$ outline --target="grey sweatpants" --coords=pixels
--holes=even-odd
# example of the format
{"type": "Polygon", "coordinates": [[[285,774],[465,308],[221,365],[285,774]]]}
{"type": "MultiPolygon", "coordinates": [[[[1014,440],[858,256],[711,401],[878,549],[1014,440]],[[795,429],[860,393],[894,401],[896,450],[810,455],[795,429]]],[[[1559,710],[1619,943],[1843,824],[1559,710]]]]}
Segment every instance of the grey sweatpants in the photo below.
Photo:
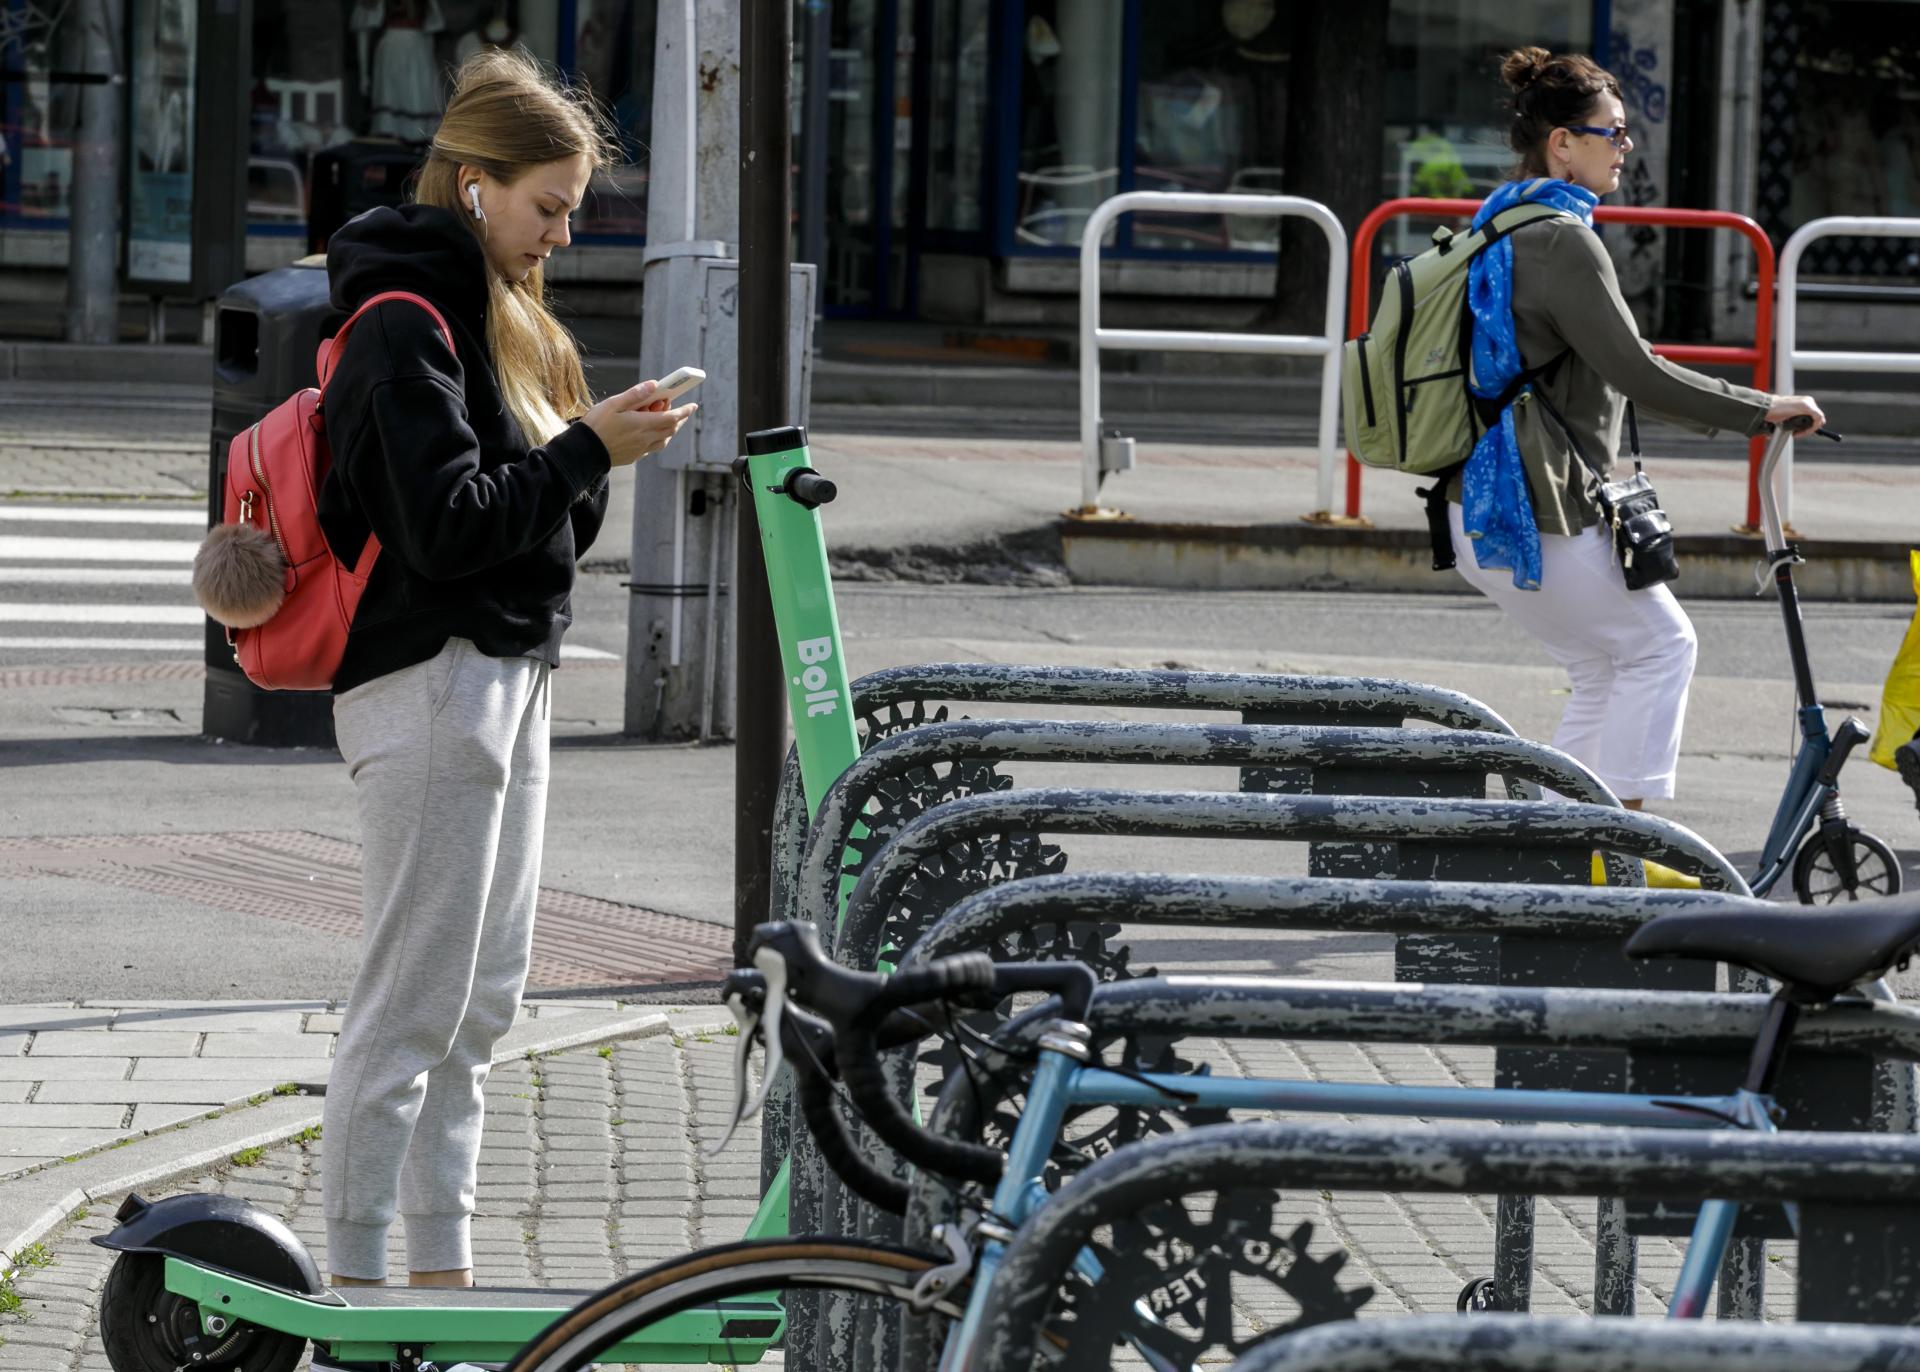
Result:
{"type": "Polygon", "coordinates": [[[322,1181],[331,1273],[376,1280],[386,1276],[387,1230],[396,1213],[403,1217],[409,1270],[440,1271],[471,1267],[470,1227],[484,1110],[482,1090],[494,1045],[514,1021],[528,969],[540,864],[549,754],[550,668],[529,658],[487,658],[465,639],[452,639],[435,658],[346,691],[335,699],[336,735],[355,787],[362,839],[363,924],[362,961],[348,1004],[325,1099],[322,1181]]]}

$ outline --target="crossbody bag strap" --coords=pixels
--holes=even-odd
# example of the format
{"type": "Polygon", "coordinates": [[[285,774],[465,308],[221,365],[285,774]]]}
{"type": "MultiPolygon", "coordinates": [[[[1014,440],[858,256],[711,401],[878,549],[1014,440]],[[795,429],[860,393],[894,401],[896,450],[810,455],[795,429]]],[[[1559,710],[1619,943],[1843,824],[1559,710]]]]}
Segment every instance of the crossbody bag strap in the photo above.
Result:
{"type": "MultiPolygon", "coordinates": [[[[1561,413],[1546,394],[1543,388],[1535,387],[1532,393],[1540,402],[1562,431],[1575,455],[1588,470],[1596,484],[1604,482],[1605,476],[1602,470],[1588,454],[1561,413]]],[[[1631,424],[1631,402],[1629,401],[1629,416],[1631,424]]],[[[1637,456],[1637,439],[1634,449],[1637,456]]]]}

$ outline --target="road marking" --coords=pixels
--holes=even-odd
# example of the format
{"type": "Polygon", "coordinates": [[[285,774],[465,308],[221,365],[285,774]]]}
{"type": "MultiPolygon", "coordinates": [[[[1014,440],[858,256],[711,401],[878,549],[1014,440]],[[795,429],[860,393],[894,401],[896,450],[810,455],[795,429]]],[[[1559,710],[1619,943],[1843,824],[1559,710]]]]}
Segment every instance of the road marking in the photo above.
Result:
{"type": "Polygon", "coordinates": [[[150,562],[166,563],[191,562],[197,550],[197,543],[189,540],[97,539],[0,535],[0,560],[45,561],[150,562]]]}
{"type": "Polygon", "coordinates": [[[0,522],[107,523],[192,525],[204,530],[207,522],[205,509],[93,508],[70,506],[22,506],[0,505],[0,522]]]}
{"type": "Polygon", "coordinates": [[[30,623],[199,625],[205,618],[198,606],[147,605],[18,603],[0,602],[0,622],[30,623]]]}
{"type": "Polygon", "coordinates": [[[127,586],[132,585],[190,585],[193,576],[189,568],[141,568],[0,567],[0,585],[55,584],[127,586]]]}
{"type": "Polygon", "coordinates": [[[0,650],[129,650],[162,651],[174,653],[203,651],[205,644],[201,639],[170,640],[133,638],[0,637],[0,650]]]}
{"type": "Polygon", "coordinates": [[[563,644],[561,650],[562,660],[595,660],[618,661],[620,655],[580,645],[563,644]]]}

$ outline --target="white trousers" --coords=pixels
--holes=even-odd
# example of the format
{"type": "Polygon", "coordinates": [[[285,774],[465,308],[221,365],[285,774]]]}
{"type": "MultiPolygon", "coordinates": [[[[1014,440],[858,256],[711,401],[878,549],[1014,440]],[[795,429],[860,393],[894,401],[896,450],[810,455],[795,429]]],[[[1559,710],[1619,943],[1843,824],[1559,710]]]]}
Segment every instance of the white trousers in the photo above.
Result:
{"type": "Polygon", "coordinates": [[[1606,528],[1597,525],[1571,537],[1543,534],[1541,587],[1533,592],[1514,588],[1510,570],[1481,570],[1462,526],[1460,505],[1449,504],[1457,571],[1543,645],[1571,677],[1572,693],[1552,743],[1590,768],[1621,800],[1672,798],[1688,693],[1696,659],[1696,638],[1689,620],[1666,584],[1628,591],[1606,528]]]}

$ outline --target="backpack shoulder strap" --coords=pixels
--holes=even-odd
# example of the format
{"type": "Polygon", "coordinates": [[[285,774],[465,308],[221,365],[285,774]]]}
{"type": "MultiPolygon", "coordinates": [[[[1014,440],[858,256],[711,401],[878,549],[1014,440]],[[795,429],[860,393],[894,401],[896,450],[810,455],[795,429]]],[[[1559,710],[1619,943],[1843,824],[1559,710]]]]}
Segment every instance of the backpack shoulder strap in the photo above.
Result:
{"type": "Polygon", "coordinates": [[[457,352],[451,332],[443,316],[431,302],[417,294],[401,291],[387,291],[370,296],[330,338],[322,341],[317,354],[317,371],[320,389],[324,391],[330,380],[351,330],[361,317],[380,304],[394,300],[404,300],[416,304],[430,315],[451,352],[457,352]]]}
{"type": "Polygon", "coordinates": [[[1567,212],[1550,205],[1535,203],[1522,203],[1501,211],[1490,218],[1482,228],[1484,235],[1483,248],[1523,227],[1550,219],[1570,217],[1567,212]]]}

